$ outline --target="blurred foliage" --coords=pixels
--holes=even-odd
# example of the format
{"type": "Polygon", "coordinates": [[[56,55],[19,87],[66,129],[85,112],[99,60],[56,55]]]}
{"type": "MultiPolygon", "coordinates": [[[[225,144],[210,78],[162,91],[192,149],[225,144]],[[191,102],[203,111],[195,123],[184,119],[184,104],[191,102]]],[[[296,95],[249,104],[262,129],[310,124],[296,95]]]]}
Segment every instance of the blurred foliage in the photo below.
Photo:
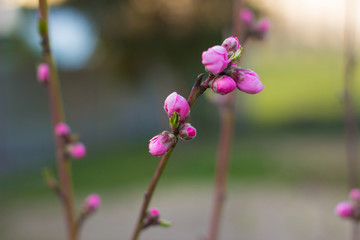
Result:
{"type": "MultiPolygon", "coordinates": [[[[345,178],[345,170],[342,138],[337,134],[292,133],[282,134],[277,133],[269,134],[243,134],[237,137],[233,148],[229,179],[236,182],[257,181],[274,181],[280,184],[292,185],[313,182],[330,184],[341,184],[345,178]],[[323,169],[326,164],[326,171],[323,169]]],[[[126,192],[141,188],[145,189],[160,159],[150,155],[147,151],[147,144],[143,143],[142,145],[126,145],[91,154],[81,161],[74,161],[73,167],[75,188],[78,194],[82,195],[90,191],[95,192],[106,192],[115,189],[126,192]]],[[[170,185],[174,182],[206,181],[208,184],[212,184],[213,180],[216,145],[216,139],[200,135],[191,142],[181,142],[170,162],[159,185],[170,185]]],[[[1,196],[1,202],[8,204],[16,204],[24,199],[35,199],[52,196],[52,192],[46,187],[39,168],[29,170],[12,174],[3,175],[0,182],[1,196]]],[[[55,169],[54,162],[51,169],[55,169]]]]}

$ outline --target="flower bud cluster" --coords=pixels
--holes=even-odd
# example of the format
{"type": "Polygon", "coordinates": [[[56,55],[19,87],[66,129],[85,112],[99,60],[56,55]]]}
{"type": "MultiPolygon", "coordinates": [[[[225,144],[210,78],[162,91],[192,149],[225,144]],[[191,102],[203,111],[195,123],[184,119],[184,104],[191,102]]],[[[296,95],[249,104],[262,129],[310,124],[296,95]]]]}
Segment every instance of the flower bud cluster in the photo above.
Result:
{"type": "Polygon", "coordinates": [[[334,210],[337,215],[342,218],[346,218],[351,219],[358,221],[360,220],[360,189],[355,188],[350,191],[349,196],[350,200],[348,201],[343,201],[337,204],[334,210]]]}
{"type": "Polygon", "coordinates": [[[260,92],[264,89],[264,85],[262,84],[258,75],[253,71],[248,69],[240,68],[236,63],[239,59],[241,55],[242,49],[237,38],[235,37],[230,37],[225,39],[221,46],[215,46],[210,48],[202,53],[202,61],[207,71],[208,71],[215,76],[209,83],[209,87],[216,93],[223,95],[227,94],[238,88],[239,90],[249,94],[255,94],[260,92]]]}
{"type": "Polygon", "coordinates": [[[245,34],[249,36],[257,39],[264,40],[268,34],[269,31],[271,27],[271,21],[267,18],[263,18],[257,21],[253,13],[250,9],[246,8],[245,8],[241,10],[239,15],[240,19],[244,24],[245,30],[245,34]]]}
{"type": "Polygon", "coordinates": [[[65,144],[65,151],[68,156],[72,158],[77,159],[83,158],[86,154],[86,148],[84,144],[78,141],[74,141],[72,138],[72,133],[70,127],[65,123],[59,122],[55,127],[54,131],[55,135],[61,139],[65,144]]]}
{"type": "Polygon", "coordinates": [[[191,124],[186,122],[190,114],[190,107],[187,100],[182,96],[174,92],[166,98],[164,104],[164,108],[167,113],[169,117],[172,132],[164,131],[160,134],[152,138],[149,143],[149,151],[151,155],[157,156],[161,156],[165,154],[177,141],[178,137],[183,140],[188,140],[193,139],[196,135],[196,130],[191,124]]]}

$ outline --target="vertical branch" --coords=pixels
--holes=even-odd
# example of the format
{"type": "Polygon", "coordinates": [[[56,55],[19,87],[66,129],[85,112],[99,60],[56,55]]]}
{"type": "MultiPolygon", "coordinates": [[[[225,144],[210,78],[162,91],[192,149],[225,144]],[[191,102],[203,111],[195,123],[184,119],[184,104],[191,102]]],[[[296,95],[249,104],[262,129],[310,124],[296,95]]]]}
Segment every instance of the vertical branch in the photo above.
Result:
{"type": "MultiPolygon", "coordinates": [[[[47,63],[50,69],[50,79],[47,87],[53,128],[60,122],[64,122],[65,118],[64,114],[61,94],[58,77],[57,70],[52,57],[49,39],[48,22],[48,6],[46,0],[39,0],[39,31],[41,38],[43,60],[47,63]]],[[[69,240],[77,240],[75,226],[73,195],[73,190],[71,172],[71,160],[66,158],[64,142],[58,137],[54,135],[56,154],[57,167],[61,193],[63,197],[62,202],[65,218],[67,230],[67,235],[69,240]]]]}
{"type": "MultiPolygon", "coordinates": [[[[235,117],[235,111],[236,93],[232,92],[224,97],[226,101],[218,106],[220,118],[220,130],[218,144],[218,149],[215,172],[214,195],[212,211],[208,235],[207,240],[217,240],[218,238],[222,214],[226,197],[228,168],[229,164],[231,150],[233,143],[233,137],[235,117]]],[[[241,23],[238,16],[242,5],[242,0],[233,0],[233,21],[232,32],[233,36],[240,36],[241,34],[241,23]]],[[[246,37],[245,35],[241,37],[240,42],[245,42],[246,37]]]]}
{"type": "MultiPolygon", "coordinates": [[[[356,15],[357,5],[355,0],[347,0],[346,3],[345,17],[344,36],[344,106],[345,133],[346,137],[346,157],[347,161],[348,183],[349,188],[351,189],[357,186],[358,149],[357,144],[358,138],[357,134],[356,117],[352,97],[350,90],[354,81],[355,59],[355,34],[356,28],[355,24],[356,20],[356,15]]],[[[352,230],[351,239],[355,240],[359,239],[359,227],[357,221],[352,221],[352,230]]]]}
{"type": "Polygon", "coordinates": [[[344,113],[345,123],[346,145],[346,150],[348,170],[348,180],[349,188],[354,188],[357,184],[357,161],[358,157],[357,142],[357,133],[356,120],[353,103],[352,96],[350,90],[352,86],[354,78],[355,62],[355,28],[354,24],[356,19],[355,18],[355,12],[354,14],[355,5],[353,0],[348,0],[346,3],[345,24],[344,39],[344,113]]]}
{"type": "Polygon", "coordinates": [[[235,93],[233,92],[226,96],[228,100],[225,105],[219,106],[220,120],[220,133],[218,143],[218,149],[215,174],[215,185],[214,200],[210,225],[208,240],[216,240],[218,237],[218,235],[223,208],[226,197],[227,178],[229,161],[233,138],[234,123],[235,93]]]}

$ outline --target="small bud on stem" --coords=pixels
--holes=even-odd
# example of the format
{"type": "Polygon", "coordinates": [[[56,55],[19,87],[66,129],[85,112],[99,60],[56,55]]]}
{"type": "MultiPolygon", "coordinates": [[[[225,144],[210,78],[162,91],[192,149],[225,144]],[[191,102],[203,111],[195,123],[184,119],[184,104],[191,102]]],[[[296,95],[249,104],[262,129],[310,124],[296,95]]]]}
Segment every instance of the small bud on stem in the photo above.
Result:
{"type": "Polygon", "coordinates": [[[184,123],[179,129],[179,137],[183,140],[190,140],[196,137],[196,133],[197,133],[195,128],[189,123],[184,123]]]}
{"type": "Polygon", "coordinates": [[[172,118],[174,113],[178,113],[180,117],[180,121],[185,121],[188,117],[190,113],[190,107],[186,99],[180,95],[175,92],[174,92],[171,94],[165,99],[164,106],[165,111],[168,113],[169,118],[172,118]]]}
{"type": "Polygon", "coordinates": [[[165,131],[161,133],[161,134],[154,137],[150,140],[149,145],[149,153],[155,156],[159,156],[163,155],[175,144],[176,140],[176,139],[175,135],[166,131],[165,131]]]}
{"type": "Polygon", "coordinates": [[[38,65],[37,72],[37,78],[39,82],[45,84],[49,82],[50,76],[50,71],[49,67],[46,63],[42,63],[38,65]]]}
{"type": "Polygon", "coordinates": [[[80,142],[76,142],[68,144],[67,148],[67,152],[71,158],[78,159],[83,158],[86,154],[86,148],[84,144],[80,142]]]}

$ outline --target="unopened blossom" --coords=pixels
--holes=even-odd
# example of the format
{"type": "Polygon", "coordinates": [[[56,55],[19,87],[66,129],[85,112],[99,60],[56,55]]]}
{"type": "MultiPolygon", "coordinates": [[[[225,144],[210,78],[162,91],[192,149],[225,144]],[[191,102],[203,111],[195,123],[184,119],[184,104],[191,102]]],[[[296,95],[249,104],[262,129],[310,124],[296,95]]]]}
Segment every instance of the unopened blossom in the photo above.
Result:
{"type": "Polygon", "coordinates": [[[245,8],[241,10],[239,15],[241,20],[247,24],[251,24],[254,18],[254,14],[253,13],[250,9],[246,8],[245,8]]]}
{"type": "Polygon", "coordinates": [[[159,217],[160,213],[160,212],[157,208],[153,208],[149,210],[148,214],[152,217],[154,218],[159,217]]]}
{"type": "Polygon", "coordinates": [[[343,201],[343,202],[338,203],[335,208],[335,213],[339,216],[343,218],[347,218],[353,216],[354,212],[354,208],[352,204],[351,203],[347,201],[343,201]]]}
{"type": "Polygon", "coordinates": [[[269,30],[271,26],[271,22],[270,19],[264,18],[260,20],[259,21],[257,24],[257,30],[261,32],[265,33],[269,30]]]}
{"type": "Polygon", "coordinates": [[[253,71],[248,69],[238,68],[237,67],[234,79],[236,83],[237,88],[240,90],[249,94],[255,94],[261,92],[264,88],[264,86],[260,80],[259,76],[253,71]]]}
{"type": "Polygon", "coordinates": [[[232,61],[228,59],[228,55],[227,50],[222,46],[217,46],[219,45],[212,47],[202,53],[202,63],[206,68],[209,71],[215,74],[218,74],[222,72],[228,65],[228,64],[232,61]]]}
{"type": "Polygon", "coordinates": [[[197,133],[195,128],[189,123],[186,123],[182,125],[181,126],[179,129],[179,135],[181,139],[186,140],[190,140],[194,138],[195,138],[196,134],[197,133]]]}
{"type": "Polygon", "coordinates": [[[227,94],[231,92],[236,88],[236,84],[234,80],[230,77],[225,75],[217,77],[209,83],[212,90],[216,93],[223,95],[227,94]]]}
{"type": "Polygon", "coordinates": [[[176,137],[172,134],[168,132],[164,131],[164,132],[152,138],[149,142],[149,153],[155,156],[159,156],[163,155],[172,147],[176,140],[176,137]]]}
{"type": "Polygon", "coordinates": [[[260,20],[259,20],[257,24],[256,25],[255,30],[258,34],[258,36],[260,39],[264,39],[268,33],[271,27],[271,23],[270,19],[264,18],[260,20]]]}
{"type": "MultiPolygon", "coordinates": [[[[222,44],[221,46],[225,48],[228,52],[229,53],[234,53],[240,48],[240,44],[237,37],[230,37],[226,39],[225,39],[222,44]]],[[[229,54],[228,55],[229,57],[229,54]]]]}
{"type": "Polygon", "coordinates": [[[50,75],[50,71],[49,67],[46,63],[42,63],[38,65],[37,72],[37,78],[40,83],[47,83],[49,80],[50,75]]]}
{"type": "Polygon", "coordinates": [[[59,123],[55,126],[55,130],[54,130],[56,135],[59,136],[63,137],[65,136],[69,136],[71,132],[70,128],[69,127],[66,123],[61,123],[63,122],[59,123]]]}
{"type": "Polygon", "coordinates": [[[97,209],[101,204],[101,197],[97,194],[91,194],[85,199],[84,208],[86,212],[91,212],[97,209]]]}
{"type": "Polygon", "coordinates": [[[69,144],[67,148],[69,155],[73,158],[78,159],[83,158],[86,154],[86,148],[84,144],[80,142],[75,142],[70,144],[69,144]]]}
{"type": "Polygon", "coordinates": [[[160,211],[156,208],[151,208],[147,213],[146,218],[144,222],[144,227],[146,228],[153,225],[159,225],[160,223],[160,211]]]}
{"type": "Polygon", "coordinates": [[[360,189],[356,188],[355,188],[351,190],[349,196],[350,194],[350,199],[357,202],[360,202],[360,189]]]}
{"type": "Polygon", "coordinates": [[[184,120],[189,116],[190,112],[190,107],[186,99],[180,95],[175,92],[171,93],[166,99],[164,103],[164,108],[170,118],[172,117],[175,112],[179,114],[181,120],[184,120]]]}

